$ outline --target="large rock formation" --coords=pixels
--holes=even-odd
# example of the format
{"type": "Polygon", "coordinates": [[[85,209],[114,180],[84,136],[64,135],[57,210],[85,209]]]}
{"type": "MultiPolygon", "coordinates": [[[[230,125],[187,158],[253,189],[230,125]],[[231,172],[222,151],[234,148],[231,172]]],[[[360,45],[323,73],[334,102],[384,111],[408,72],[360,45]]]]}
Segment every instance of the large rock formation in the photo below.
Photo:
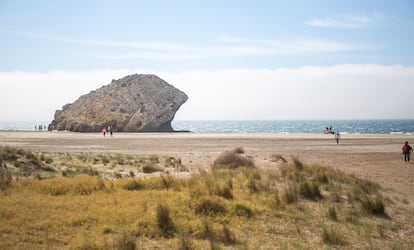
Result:
{"type": "Polygon", "coordinates": [[[154,75],[130,75],[118,80],[114,80],[109,84],[87,94],[82,96],[72,104],[67,104],[63,106],[62,110],[57,110],[55,114],[54,119],[50,125],[48,130],[66,130],[80,132],[97,132],[110,125],[113,127],[114,131],[125,132],[168,132],[173,131],[171,124],[176,112],[179,108],[188,98],[186,94],[154,75]]]}

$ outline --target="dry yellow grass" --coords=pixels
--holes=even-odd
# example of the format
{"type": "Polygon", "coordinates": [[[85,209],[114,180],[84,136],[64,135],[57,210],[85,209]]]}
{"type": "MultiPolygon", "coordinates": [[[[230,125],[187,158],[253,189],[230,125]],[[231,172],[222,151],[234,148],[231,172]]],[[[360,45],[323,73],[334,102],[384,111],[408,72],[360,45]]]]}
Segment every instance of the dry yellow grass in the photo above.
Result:
{"type": "Polygon", "coordinates": [[[298,166],[297,162],[275,170],[260,170],[253,168],[223,169],[215,168],[208,172],[203,172],[186,179],[178,179],[166,174],[156,177],[141,179],[127,178],[112,180],[103,180],[95,176],[84,175],[72,178],[59,177],[43,180],[28,178],[15,179],[0,195],[0,249],[232,249],[328,249],[335,248],[358,249],[410,249],[414,242],[414,213],[408,210],[407,204],[377,185],[348,175],[328,167],[316,166],[298,166]],[[384,208],[382,213],[377,212],[383,204],[384,208]],[[367,205],[367,200],[376,201],[367,205]]]}

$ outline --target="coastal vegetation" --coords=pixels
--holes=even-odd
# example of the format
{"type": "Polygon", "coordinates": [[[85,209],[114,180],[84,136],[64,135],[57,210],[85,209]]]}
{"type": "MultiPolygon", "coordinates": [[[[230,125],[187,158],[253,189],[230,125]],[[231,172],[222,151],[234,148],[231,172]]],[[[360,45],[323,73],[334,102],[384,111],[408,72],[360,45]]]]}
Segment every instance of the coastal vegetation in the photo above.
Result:
{"type": "Polygon", "coordinates": [[[408,201],[389,190],[382,189],[378,184],[346,174],[334,168],[318,165],[308,166],[296,158],[272,169],[262,169],[252,163],[254,159],[244,156],[244,150],[240,148],[218,155],[210,170],[195,173],[185,178],[177,178],[172,170],[187,171],[180,160],[173,157],[155,156],[49,153],[34,153],[19,149],[2,147],[0,151],[0,249],[338,249],[410,249],[414,242],[414,214],[408,201]],[[144,167],[152,168],[159,174],[145,174],[144,167]],[[120,175],[110,175],[105,169],[115,169],[120,175]]]}

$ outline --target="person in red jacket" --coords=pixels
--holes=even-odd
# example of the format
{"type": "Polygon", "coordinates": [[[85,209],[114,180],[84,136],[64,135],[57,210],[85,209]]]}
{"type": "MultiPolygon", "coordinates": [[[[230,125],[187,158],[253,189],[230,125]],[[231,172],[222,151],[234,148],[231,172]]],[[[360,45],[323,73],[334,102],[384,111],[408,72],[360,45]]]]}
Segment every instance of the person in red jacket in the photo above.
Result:
{"type": "Polygon", "coordinates": [[[407,140],[403,146],[402,150],[404,155],[404,159],[405,163],[409,163],[410,159],[410,155],[412,151],[413,153],[413,149],[408,143],[408,142],[407,140]]]}

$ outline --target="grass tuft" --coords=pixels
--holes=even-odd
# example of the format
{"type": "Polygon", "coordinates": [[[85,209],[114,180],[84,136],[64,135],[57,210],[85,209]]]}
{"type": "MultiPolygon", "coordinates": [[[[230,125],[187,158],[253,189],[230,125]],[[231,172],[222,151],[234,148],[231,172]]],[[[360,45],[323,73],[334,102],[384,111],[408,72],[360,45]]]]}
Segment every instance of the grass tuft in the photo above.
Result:
{"type": "Polygon", "coordinates": [[[298,170],[302,170],[304,169],[304,165],[298,158],[294,157],[293,160],[293,166],[296,167],[294,168],[298,170]]]}
{"type": "Polygon", "coordinates": [[[195,208],[195,212],[198,214],[207,215],[216,215],[221,213],[225,213],[227,210],[225,206],[223,204],[219,199],[210,198],[208,197],[204,197],[198,201],[195,208]]]}
{"type": "Polygon", "coordinates": [[[284,188],[280,194],[279,196],[280,200],[287,204],[290,204],[297,203],[299,199],[298,198],[298,194],[296,186],[290,185],[285,187],[284,188]]]}
{"type": "Polygon", "coordinates": [[[134,179],[129,181],[123,185],[123,188],[126,190],[132,191],[141,190],[145,188],[144,184],[140,181],[138,181],[134,179]]]}
{"type": "Polygon", "coordinates": [[[233,210],[233,214],[237,215],[237,216],[249,218],[253,217],[253,210],[250,208],[244,205],[237,203],[232,210],[233,210]]]}
{"type": "Polygon", "coordinates": [[[170,210],[168,206],[164,204],[158,204],[157,209],[157,224],[160,231],[161,235],[168,238],[173,236],[175,232],[176,228],[170,216],[170,210]]]}
{"type": "Polygon", "coordinates": [[[190,250],[195,249],[192,243],[184,233],[180,233],[180,243],[178,247],[178,250],[190,250]]]}
{"type": "Polygon", "coordinates": [[[144,173],[152,173],[162,171],[159,167],[152,165],[146,165],[142,167],[143,174],[144,173]]]}
{"type": "Polygon", "coordinates": [[[236,242],[236,238],[233,232],[231,232],[230,228],[225,224],[223,224],[222,229],[222,242],[228,245],[237,243],[236,242]]]}
{"type": "Polygon", "coordinates": [[[338,221],[338,217],[336,208],[334,206],[330,206],[328,209],[328,216],[331,220],[336,221],[338,221]]]}
{"type": "Polygon", "coordinates": [[[383,200],[379,197],[371,198],[367,196],[366,196],[361,199],[361,205],[364,211],[370,214],[378,216],[387,216],[386,212],[385,211],[385,205],[383,200]]]}
{"type": "Polygon", "coordinates": [[[319,200],[323,198],[323,196],[322,196],[318,185],[314,183],[310,183],[310,182],[305,181],[299,184],[299,193],[303,198],[311,200],[319,200]]]}
{"type": "Polygon", "coordinates": [[[136,238],[132,236],[125,233],[119,238],[118,238],[114,244],[113,248],[115,249],[130,250],[135,250],[137,249],[136,238]]]}
{"type": "Polygon", "coordinates": [[[11,186],[12,182],[12,175],[4,166],[0,166],[0,191],[4,192],[11,186]]]}
{"type": "Polygon", "coordinates": [[[345,245],[346,243],[346,241],[343,235],[338,229],[334,227],[329,228],[324,227],[323,229],[322,236],[323,241],[328,244],[333,245],[345,245]]]}

